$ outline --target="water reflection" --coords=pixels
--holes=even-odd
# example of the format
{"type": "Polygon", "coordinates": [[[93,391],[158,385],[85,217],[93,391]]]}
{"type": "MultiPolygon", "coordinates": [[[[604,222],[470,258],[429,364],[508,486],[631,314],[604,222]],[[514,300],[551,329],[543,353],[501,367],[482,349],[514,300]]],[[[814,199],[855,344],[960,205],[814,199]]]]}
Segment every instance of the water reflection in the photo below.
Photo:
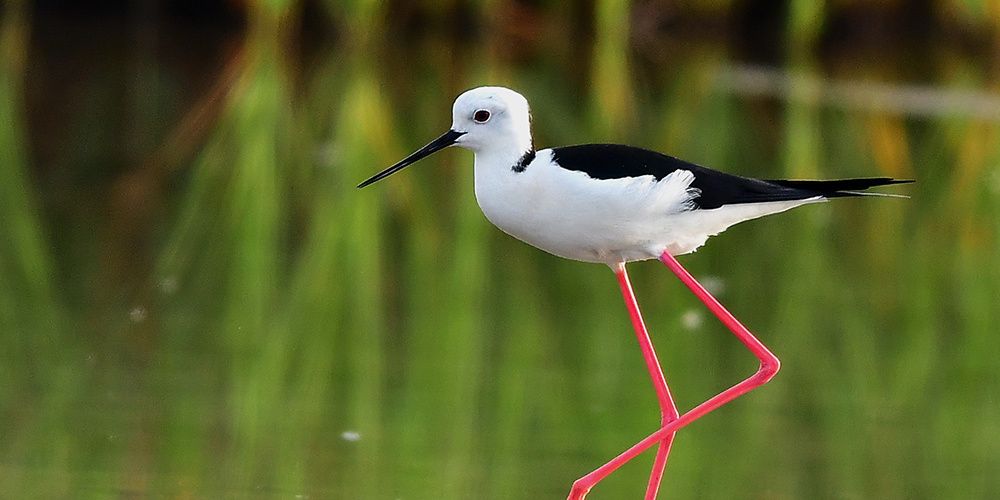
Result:
{"type": "MultiPolygon", "coordinates": [[[[812,94],[793,100],[733,95],[716,84],[735,63],[713,38],[673,46],[668,64],[640,68],[624,34],[602,30],[585,52],[564,42],[519,38],[534,62],[503,52],[511,24],[500,15],[496,33],[461,44],[435,33],[403,44],[367,25],[297,61],[280,41],[292,38],[287,15],[254,6],[246,39],[224,55],[196,99],[172,97],[168,67],[152,73],[162,85],[146,86],[138,73],[126,88],[174,110],[153,115],[132,156],[115,154],[115,134],[93,134],[128,106],[108,106],[102,85],[73,96],[74,114],[63,143],[29,130],[31,103],[46,89],[32,86],[25,46],[44,58],[45,40],[31,42],[25,18],[3,16],[0,126],[0,328],[0,413],[0,481],[13,496],[47,498],[94,496],[381,498],[562,498],[573,480],[653,431],[660,416],[611,273],[601,266],[560,261],[492,229],[477,209],[471,187],[471,154],[452,150],[372,191],[355,191],[355,184],[425,143],[450,122],[450,103],[461,90],[487,82],[515,87],[532,101],[538,146],[613,140],[656,149],[724,170],[761,177],[915,176],[910,200],[842,200],[734,227],[683,262],[695,273],[726,284],[722,300],[780,356],[784,369],[773,382],[678,433],[661,498],[823,497],[990,498],[1000,494],[1000,421],[995,398],[1000,371],[993,347],[998,323],[998,130],[992,120],[966,116],[931,118],[834,106],[812,94]]],[[[660,265],[632,265],[633,280],[678,404],[686,410],[754,371],[752,359],[660,265]]],[[[946,53],[921,81],[989,93],[993,85],[981,60],[946,53]]],[[[599,484],[593,498],[640,495],[653,457],[649,454],[599,484]]],[[[601,1],[599,26],[623,26],[629,10],[601,1]]],[[[792,63],[818,83],[828,79],[805,55],[792,63]]],[[[359,26],[376,13],[357,1],[346,16],[359,26]]],[[[850,74],[837,81],[884,77],[893,68],[869,67],[870,75],[850,74]]],[[[160,65],[154,53],[135,55],[160,65]]]]}

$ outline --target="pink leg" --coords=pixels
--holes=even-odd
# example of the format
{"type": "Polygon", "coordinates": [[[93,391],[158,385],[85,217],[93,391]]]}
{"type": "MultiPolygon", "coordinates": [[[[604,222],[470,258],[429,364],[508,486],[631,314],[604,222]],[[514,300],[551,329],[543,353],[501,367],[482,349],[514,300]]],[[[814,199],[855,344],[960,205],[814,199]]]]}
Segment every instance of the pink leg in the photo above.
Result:
{"type": "MultiPolygon", "coordinates": [[[[679,414],[671,395],[643,320],[623,262],[614,269],[619,282],[627,308],[656,391],[661,411],[661,427],[678,418],[679,414]]],[[[672,442],[675,434],[671,433],[660,442],[646,491],[645,500],[655,500],[672,442]]]]}
{"type": "MultiPolygon", "coordinates": [[[[624,299],[656,392],[661,411],[661,426],[665,426],[670,422],[678,418],[679,414],[673,400],[643,320],[623,262],[613,268],[620,285],[624,299]]],[[[672,442],[675,434],[671,433],[662,439],[655,458],[646,493],[645,500],[655,500],[672,442]]],[[[597,481],[588,482],[586,476],[577,481],[571,490],[570,499],[583,499],[597,481]]]]}
{"type": "Polygon", "coordinates": [[[568,500],[583,500],[586,494],[594,485],[619,467],[656,443],[672,437],[677,430],[741,395],[767,382],[776,374],[780,367],[780,361],[687,272],[671,254],[664,252],[659,259],[681,279],[681,280],[740,341],[744,343],[760,361],[760,367],[754,375],[726,390],[679,417],[668,422],[657,431],[630,448],[606,464],[575,482],[568,500]]]}

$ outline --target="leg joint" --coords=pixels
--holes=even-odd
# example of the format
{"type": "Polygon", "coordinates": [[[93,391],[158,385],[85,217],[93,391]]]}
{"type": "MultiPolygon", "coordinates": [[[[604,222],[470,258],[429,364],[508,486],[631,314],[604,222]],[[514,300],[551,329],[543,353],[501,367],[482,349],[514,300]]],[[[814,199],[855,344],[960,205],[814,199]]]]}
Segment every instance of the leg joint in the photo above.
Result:
{"type": "Polygon", "coordinates": [[[760,360],[762,361],[756,375],[753,377],[760,379],[760,384],[766,383],[768,381],[780,370],[780,362],[778,358],[772,355],[760,360]]]}

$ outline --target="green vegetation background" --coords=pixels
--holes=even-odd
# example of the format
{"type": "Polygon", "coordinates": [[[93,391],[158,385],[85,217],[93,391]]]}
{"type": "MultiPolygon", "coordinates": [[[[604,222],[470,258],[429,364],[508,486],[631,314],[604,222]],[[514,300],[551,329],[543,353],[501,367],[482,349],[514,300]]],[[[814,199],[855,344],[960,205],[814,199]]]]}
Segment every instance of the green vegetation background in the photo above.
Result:
{"type": "MultiPolygon", "coordinates": [[[[361,192],[353,186],[446,130],[456,94],[486,82],[514,87],[530,98],[538,146],[599,141],[637,144],[730,172],[766,178],[893,176],[919,180],[899,190],[912,198],[838,200],[734,227],[682,262],[718,290],[720,299],[783,360],[775,380],[678,433],[659,498],[793,498],[966,499],[1000,497],[1000,261],[1000,117],[926,116],[845,106],[824,98],[818,80],[880,81],[986,93],[996,90],[1000,9],[970,0],[938,1],[928,19],[994,42],[979,52],[944,45],[917,62],[893,59],[894,46],[859,54],[819,49],[835,14],[860,7],[850,2],[784,3],[783,71],[806,77],[781,97],[742,96],[716,84],[736,58],[725,37],[658,37],[639,30],[657,2],[525,3],[506,1],[400,3],[332,0],[306,10],[288,0],[248,1],[240,34],[209,79],[214,84],[187,109],[168,111],[179,85],[140,44],[125,63],[127,107],[107,107],[115,91],[99,81],[85,90],[70,123],[44,124],[27,115],[34,22],[28,2],[6,1],[0,35],[0,498],[124,498],[536,499],[564,497],[573,481],[655,430],[660,416],[612,274],[602,266],[563,261],[522,244],[490,226],[475,205],[469,152],[449,150],[361,192]],[[304,11],[336,33],[308,58],[297,55],[304,11]],[[32,121],[67,130],[59,144],[30,142],[32,121]],[[409,38],[396,16],[403,7],[423,35],[409,38]]],[[[629,268],[678,406],[687,410],[754,371],[754,360],[660,264],[638,263],[629,268]]],[[[648,453],[594,488],[593,499],[641,496],[652,458],[648,453]]],[[[740,2],[676,2],[679,15],[726,21],[740,2]]]]}

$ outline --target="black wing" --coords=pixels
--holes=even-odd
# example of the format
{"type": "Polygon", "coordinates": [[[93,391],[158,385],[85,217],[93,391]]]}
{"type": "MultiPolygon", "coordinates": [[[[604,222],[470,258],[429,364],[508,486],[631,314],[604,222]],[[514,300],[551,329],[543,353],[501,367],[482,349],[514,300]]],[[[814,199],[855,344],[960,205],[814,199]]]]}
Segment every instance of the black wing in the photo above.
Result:
{"type": "Polygon", "coordinates": [[[614,144],[588,144],[553,148],[553,160],[563,168],[583,172],[593,178],[606,180],[651,175],[660,180],[678,169],[691,171],[694,175],[693,187],[702,192],[694,201],[701,209],[711,209],[730,204],[796,200],[822,196],[829,198],[862,195],[855,192],[881,185],[912,182],[887,178],[864,178],[823,181],[811,180],[762,180],[734,175],[707,168],[658,152],[630,146],[614,144]]]}

